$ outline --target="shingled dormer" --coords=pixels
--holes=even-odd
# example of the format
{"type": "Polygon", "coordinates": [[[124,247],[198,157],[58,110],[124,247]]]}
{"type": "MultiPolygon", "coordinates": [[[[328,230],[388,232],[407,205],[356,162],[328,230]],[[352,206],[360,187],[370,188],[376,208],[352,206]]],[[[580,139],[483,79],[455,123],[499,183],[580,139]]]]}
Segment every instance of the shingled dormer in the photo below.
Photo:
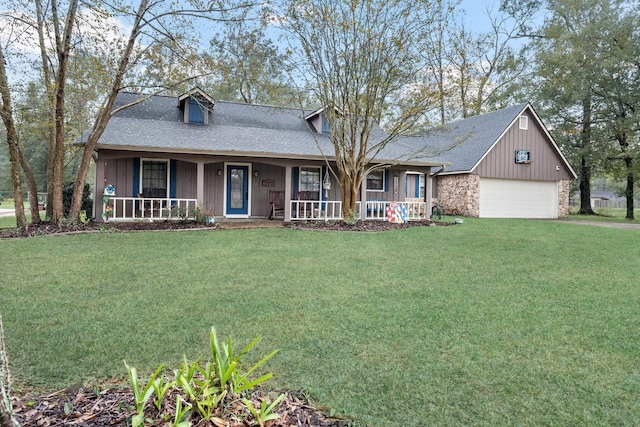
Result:
{"type": "Polygon", "coordinates": [[[184,123],[197,124],[209,124],[209,115],[213,110],[215,103],[214,99],[212,98],[199,88],[195,87],[179,97],[178,100],[178,107],[183,111],[184,123]]]}
{"type": "MultiPolygon", "coordinates": [[[[305,119],[317,133],[328,135],[332,134],[331,133],[331,126],[328,120],[325,111],[324,107],[314,111],[306,116],[305,119]]],[[[340,116],[340,111],[336,107],[335,111],[335,115],[340,116]]]]}

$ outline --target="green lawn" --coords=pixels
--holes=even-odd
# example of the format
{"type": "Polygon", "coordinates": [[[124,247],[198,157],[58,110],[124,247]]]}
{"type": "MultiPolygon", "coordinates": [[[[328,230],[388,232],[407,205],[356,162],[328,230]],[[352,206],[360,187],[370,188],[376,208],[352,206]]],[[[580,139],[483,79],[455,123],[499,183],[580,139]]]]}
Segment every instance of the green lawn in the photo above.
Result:
{"type": "MultiPolygon", "coordinates": [[[[15,228],[16,226],[16,220],[15,216],[2,216],[4,217],[0,217],[0,229],[7,228],[15,228]]],[[[28,224],[31,220],[31,215],[26,210],[25,215],[26,213],[26,217],[28,224]]],[[[44,211],[41,211],[41,218],[44,219],[45,215],[44,211]]]]}
{"type": "Polygon", "coordinates": [[[262,335],[255,358],[277,348],[282,351],[267,364],[274,373],[273,386],[304,391],[318,403],[372,426],[479,425],[640,425],[640,232],[569,224],[560,221],[486,220],[465,219],[463,226],[415,228],[383,233],[343,233],[274,229],[122,234],[108,233],[0,241],[0,312],[4,320],[12,372],[18,384],[53,389],[81,381],[126,376],[122,359],[148,373],[163,361],[174,368],[185,352],[191,359],[207,353],[209,327],[216,325],[220,337],[230,335],[241,344],[262,335]]]}
{"type": "MultiPolygon", "coordinates": [[[[4,197],[0,203],[0,208],[5,209],[14,209],[15,205],[14,200],[13,198],[8,198],[4,197]]],[[[25,209],[26,210],[30,209],[29,208],[30,204],[26,199],[24,203],[25,209]]]]}

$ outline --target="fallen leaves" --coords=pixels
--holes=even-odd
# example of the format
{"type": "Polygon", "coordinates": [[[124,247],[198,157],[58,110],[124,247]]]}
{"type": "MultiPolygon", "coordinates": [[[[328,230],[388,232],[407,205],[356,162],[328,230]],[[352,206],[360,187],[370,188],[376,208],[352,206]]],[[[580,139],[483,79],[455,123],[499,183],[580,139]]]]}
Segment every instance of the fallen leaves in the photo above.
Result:
{"type": "MultiPolygon", "coordinates": [[[[22,396],[13,398],[13,405],[15,416],[23,427],[77,426],[82,427],[96,426],[101,427],[122,427],[130,425],[130,418],[135,413],[132,389],[125,387],[111,387],[101,390],[73,386],[42,396],[22,396]]],[[[332,418],[312,406],[303,398],[287,392],[286,397],[277,407],[278,419],[265,423],[265,427],[343,427],[347,425],[346,421],[332,418]]],[[[235,427],[245,427],[251,425],[252,420],[242,413],[243,405],[231,403],[208,421],[196,418],[197,413],[192,414],[192,426],[235,427]]],[[[168,422],[162,418],[153,419],[154,407],[150,402],[148,412],[154,424],[158,426],[169,426],[168,422]]],[[[267,397],[265,392],[257,391],[250,398],[257,401],[267,397]]]]}

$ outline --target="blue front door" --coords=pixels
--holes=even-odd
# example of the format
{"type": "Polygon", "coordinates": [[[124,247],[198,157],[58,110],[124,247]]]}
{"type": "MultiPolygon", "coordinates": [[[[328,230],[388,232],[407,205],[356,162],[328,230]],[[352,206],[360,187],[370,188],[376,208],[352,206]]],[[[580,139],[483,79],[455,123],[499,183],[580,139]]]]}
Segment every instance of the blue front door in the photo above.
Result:
{"type": "Polygon", "coordinates": [[[248,166],[227,165],[227,197],[226,202],[227,204],[226,215],[248,215],[248,193],[249,189],[248,184],[248,166]]]}

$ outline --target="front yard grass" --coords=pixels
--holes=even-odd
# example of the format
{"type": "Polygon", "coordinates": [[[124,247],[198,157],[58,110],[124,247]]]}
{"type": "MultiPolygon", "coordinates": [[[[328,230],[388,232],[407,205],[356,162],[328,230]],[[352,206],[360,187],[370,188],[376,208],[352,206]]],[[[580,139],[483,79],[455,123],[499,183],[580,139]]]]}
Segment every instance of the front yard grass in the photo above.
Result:
{"type": "Polygon", "coordinates": [[[229,335],[240,344],[262,335],[256,356],[279,348],[281,352],[265,367],[274,373],[273,386],[304,391],[320,405],[370,426],[481,425],[640,425],[640,264],[640,234],[636,231],[572,225],[561,222],[465,219],[464,224],[451,227],[423,227],[380,233],[344,233],[273,229],[115,234],[107,233],[0,241],[0,313],[3,317],[12,372],[19,386],[55,389],[79,382],[126,376],[123,360],[149,373],[161,363],[176,367],[184,352],[191,359],[207,354],[209,328],[214,324],[222,337],[229,335]]]}

